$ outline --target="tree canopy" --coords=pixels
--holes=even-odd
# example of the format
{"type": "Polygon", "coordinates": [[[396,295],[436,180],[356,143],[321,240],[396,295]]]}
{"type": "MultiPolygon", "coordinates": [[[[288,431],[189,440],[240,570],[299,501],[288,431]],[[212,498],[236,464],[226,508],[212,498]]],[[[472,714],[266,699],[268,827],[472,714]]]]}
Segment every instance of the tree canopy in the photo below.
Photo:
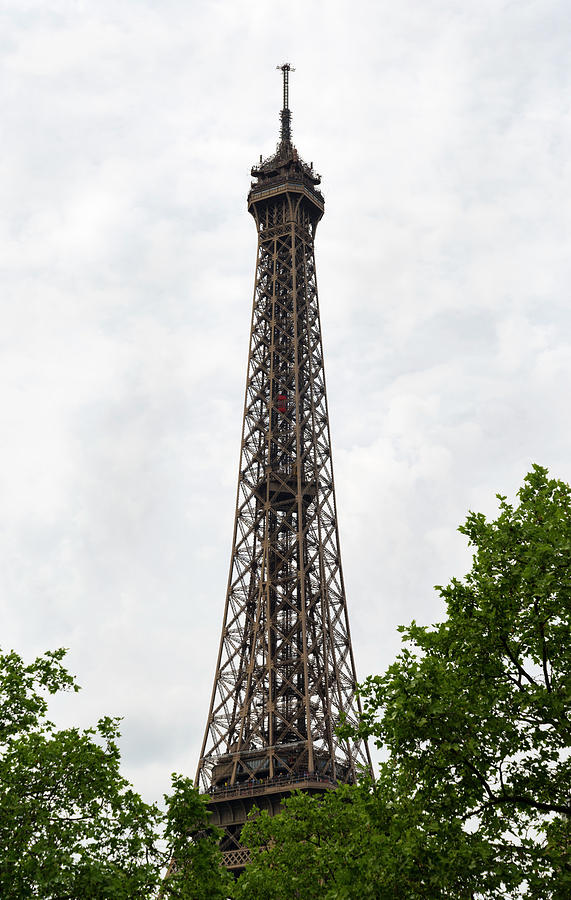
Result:
{"type": "Polygon", "coordinates": [[[168,844],[171,863],[170,870],[162,885],[161,896],[175,900],[226,900],[230,895],[235,880],[223,867],[219,843],[223,834],[222,830],[210,824],[210,813],[207,809],[207,798],[200,794],[189,779],[172,775],[173,794],[165,797],[167,805],[165,836],[168,844]]]}
{"type": "Polygon", "coordinates": [[[48,696],[62,690],[78,691],[78,686],[63,665],[64,649],[47,653],[27,665],[16,652],[0,654],[0,897],[4,900],[132,900],[165,897],[213,900],[226,898],[230,878],[221,867],[218,843],[221,832],[209,826],[206,801],[186,778],[172,775],[172,793],[165,797],[166,813],[144,802],[120,773],[118,720],[104,717],[93,728],[57,730],[48,717],[48,696]],[[174,856],[178,862],[166,882],[163,875],[174,856]]]}
{"type": "Polygon", "coordinates": [[[571,558],[571,494],[568,484],[549,478],[546,470],[536,465],[526,478],[514,506],[499,494],[500,516],[489,522],[482,514],[470,513],[461,529],[474,549],[473,566],[467,576],[438,589],[447,606],[447,619],[438,625],[402,627],[404,648],[384,675],[370,677],[361,688],[364,708],[357,735],[374,740],[385,755],[376,784],[318,799],[296,797],[273,822],[261,815],[244,833],[255,855],[243,884],[266,884],[269,873],[284,895],[301,898],[313,896],[293,861],[305,857],[326,898],[371,897],[475,898],[522,897],[552,900],[571,896],[570,830],[571,558]],[[348,808],[344,816],[334,812],[344,800],[348,808]],[[354,815],[355,835],[345,824],[354,815]]]}
{"type": "Polygon", "coordinates": [[[146,898],[156,884],[160,858],[156,842],[159,811],[143,802],[119,772],[118,721],[103,717],[94,728],[57,730],[48,719],[46,694],[79,689],[61,663],[65,650],[50,651],[27,666],[16,652],[0,655],[0,896],[6,900],[26,898],[146,898]]]}

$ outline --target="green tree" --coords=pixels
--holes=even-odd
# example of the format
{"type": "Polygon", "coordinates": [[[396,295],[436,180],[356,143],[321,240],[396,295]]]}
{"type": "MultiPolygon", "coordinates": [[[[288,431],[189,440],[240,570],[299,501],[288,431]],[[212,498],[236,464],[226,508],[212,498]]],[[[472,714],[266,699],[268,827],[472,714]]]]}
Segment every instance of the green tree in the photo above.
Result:
{"type": "MultiPolygon", "coordinates": [[[[238,881],[236,900],[312,900],[317,896],[326,900],[433,900],[437,898],[470,898],[473,882],[471,870],[474,859],[486,855],[486,849],[478,835],[466,835],[456,820],[436,822],[414,795],[414,786],[401,774],[384,766],[375,784],[346,785],[322,795],[297,794],[285,802],[283,812],[272,818],[265,812],[252,816],[242,832],[242,838],[251,850],[252,860],[238,881]]],[[[495,873],[486,882],[495,889],[501,885],[501,878],[495,873]]]]}
{"type": "Polygon", "coordinates": [[[447,606],[447,620],[433,627],[402,627],[404,648],[384,676],[370,677],[360,689],[365,707],[357,734],[375,741],[385,755],[376,784],[342,789],[319,798],[298,795],[274,820],[263,814],[249,822],[243,833],[254,859],[238,883],[238,897],[310,899],[317,893],[328,900],[363,898],[417,900],[526,897],[532,900],[563,900],[571,895],[570,841],[571,557],[571,491],[566,484],[549,478],[546,470],[535,466],[522,484],[515,507],[499,494],[500,514],[494,522],[471,512],[461,530],[475,549],[471,573],[438,589],[447,606]]]}
{"type": "Polygon", "coordinates": [[[57,730],[47,717],[49,694],[80,689],[63,665],[64,649],[46,653],[27,666],[17,653],[0,654],[0,897],[4,900],[134,900],[159,896],[194,900],[226,898],[232,880],[220,865],[219,832],[209,825],[205,801],[188,779],[172,775],[172,794],[165,796],[167,813],[143,802],[120,773],[118,720],[103,717],[94,728],[57,730]],[[164,873],[173,857],[179,863],[164,882],[164,873]]]}
{"type": "Polygon", "coordinates": [[[106,898],[147,898],[158,880],[162,859],[156,847],[159,810],[144,803],[119,773],[118,721],[103,717],[94,728],[57,730],[47,718],[47,694],[79,689],[61,663],[65,650],[46,653],[27,666],[16,652],[0,655],[0,896],[5,900],[28,898],[106,898]]]}
{"type": "Polygon", "coordinates": [[[298,900],[302,898],[358,897],[364,900],[375,895],[370,893],[366,870],[374,856],[376,834],[371,831],[367,798],[364,792],[354,787],[344,786],[338,790],[315,796],[298,792],[285,802],[284,811],[273,818],[265,811],[253,815],[242,831],[242,839],[251,849],[252,862],[238,880],[236,897],[240,900],[298,900]]]}
{"type": "Polygon", "coordinates": [[[210,824],[210,813],[207,809],[207,798],[201,795],[189,779],[174,774],[172,778],[173,794],[164,796],[167,806],[165,837],[168,843],[170,857],[172,861],[161,891],[161,896],[181,900],[225,900],[230,894],[235,881],[222,865],[222,855],[218,845],[223,831],[210,824]]]}
{"type": "Polygon", "coordinates": [[[519,503],[514,506],[499,494],[500,515],[489,523],[482,514],[470,513],[461,530],[475,549],[471,573],[439,590],[447,605],[448,618],[437,626],[402,628],[406,646],[384,676],[369,678],[361,691],[365,706],[359,734],[372,738],[391,755],[382,771],[410,781],[412,801],[429,814],[442,856],[461,850],[462,864],[469,867],[473,894],[478,897],[523,896],[544,900],[571,896],[571,873],[569,853],[571,804],[570,713],[571,687],[571,492],[568,484],[549,478],[547,470],[535,465],[518,493],[519,503]],[[458,838],[451,841],[451,825],[458,838]]]}

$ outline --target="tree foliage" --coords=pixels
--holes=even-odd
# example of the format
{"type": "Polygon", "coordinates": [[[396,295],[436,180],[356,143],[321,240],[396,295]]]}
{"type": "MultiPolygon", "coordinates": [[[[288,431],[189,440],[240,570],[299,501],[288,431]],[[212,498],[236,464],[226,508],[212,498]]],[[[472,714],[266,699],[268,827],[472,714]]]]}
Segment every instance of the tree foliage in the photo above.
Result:
{"type": "Polygon", "coordinates": [[[473,860],[475,884],[501,871],[504,895],[524,889],[529,897],[555,897],[558,890],[571,892],[568,847],[571,807],[570,748],[571,650],[571,493],[568,485],[549,478],[546,470],[536,466],[524,481],[516,507],[499,494],[500,516],[490,523],[482,514],[471,513],[460,530],[475,549],[472,570],[463,581],[455,580],[439,591],[447,604],[448,618],[430,629],[413,624],[403,630],[406,647],[384,677],[369,679],[364,688],[365,712],[360,730],[390,751],[392,764],[417,778],[419,800],[441,820],[460,822],[464,833],[478,834],[488,854],[473,860]]]}
{"type": "Polygon", "coordinates": [[[167,811],[164,815],[156,806],[146,805],[120,773],[118,720],[103,717],[94,728],[57,730],[47,717],[49,695],[62,690],[79,690],[74,680],[61,663],[66,651],[59,650],[47,653],[27,666],[17,653],[0,654],[0,897],[4,900],[134,900],[159,896],[215,900],[227,896],[228,875],[220,866],[217,830],[210,827],[205,802],[190,780],[173,775],[173,792],[165,798],[167,811]],[[174,857],[178,861],[169,878],[163,882],[166,866],[174,857]]]}
{"type": "Polygon", "coordinates": [[[16,652],[0,655],[0,894],[4,900],[27,898],[130,898],[147,897],[157,882],[160,860],[156,844],[159,811],[143,802],[119,773],[118,721],[108,718],[101,719],[94,728],[57,730],[47,718],[47,694],[78,687],[61,663],[65,651],[60,650],[43,655],[27,666],[16,652]]]}
{"type": "Polygon", "coordinates": [[[365,868],[369,867],[374,854],[376,836],[371,829],[366,795],[360,789],[345,786],[322,796],[313,796],[299,792],[286,801],[284,812],[272,818],[266,811],[255,815],[243,829],[242,840],[250,847],[253,861],[238,880],[236,900],[244,900],[254,897],[258,900],[286,900],[319,896],[325,898],[346,898],[358,896],[364,900],[375,895],[369,893],[365,868]]]}
{"type": "Polygon", "coordinates": [[[173,794],[165,797],[167,808],[165,835],[172,861],[168,875],[163,884],[161,895],[176,900],[225,900],[230,894],[235,879],[222,867],[222,857],[219,844],[223,831],[209,823],[210,813],[207,809],[207,798],[199,793],[190,779],[172,775],[173,794]]]}
{"type": "MultiPolygon", "coordinates": [[[[439,898],[469,898],[473,896],[475,860],[488,859],[489,849],[479,835],[465,833],[457,819],[435,820],[433,811],[424,806],[415,792],[415,785],[389,767],[382,767],[379,778],[372,784],[366,782],[353,786],[344,785],[323,795],[296,794],[285,802],[283,812],[272,818],[265,812],[252,816],[242,833],[242,838],[251,849],[252,861],[238,881],[235,899],[242,900],[254,897],[259,900],[312,900],[317,895],[325,900],[433,900],[439,898]]],[[[491,896],[501,896],[502,874],[496,867],[484,879],[491,896]]]]}
{"type": "MultiPolygon", "coordinates": [[[[364,710],[357,734],[375,740],[386,756],[375,788],[361,787],[348,796],[346,816],[332,814],[345,796],[340,791],[321,800],[297,797],[275,821],[261,816],[244,832],[255,854],[243,885],[269,884],[270,875],[285,896],[304,898],[312,895],[294,860],[303,859],[323,886],[323,897],[468,898],[527,897],[534,900],[557,900],[571,895],[570,835],[571,552],[571,491],[566,484],[549,478],[546,470],[535,465],[519,492],[515,507],[499,494],[500,512],[495,522],[471,512],[461,529],[475,550],[470,574],[438,589],[447,606],[447,620],[430,628],[412,624],[402,630],[405,647],[385,675],[369,678],[361,688],[364,710]],[[355,815],[355,839],[344,823],[355,815]],[[345,877],[358,887],[353,895],[345,877]],[[359,883],[361,865],[367,877],[359,883]]],[[[283,895],[260,892],[259,897],[283,895]]]]}

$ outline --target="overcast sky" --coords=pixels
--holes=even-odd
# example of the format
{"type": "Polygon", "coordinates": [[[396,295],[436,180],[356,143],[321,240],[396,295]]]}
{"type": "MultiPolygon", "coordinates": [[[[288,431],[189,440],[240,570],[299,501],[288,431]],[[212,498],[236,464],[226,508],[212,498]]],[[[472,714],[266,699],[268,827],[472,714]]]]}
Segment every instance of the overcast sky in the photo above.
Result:
{"type": "Polygon", "coordinates": [[[62,645],[84,690],[57,707],[60,722],[88,724],[103,714],[123,715],[125,772],[147,799],[159,799],[173,770],[194,776],[214,676],[231,544],[256,245],[255,225],[245,209],[251,165],[274,150],[278,135],[282,61],[294,64],[290,93],[295,145],[323,176],[326,213],[317,231],[316,252],[343,562],[356,661],[360,677],[385,670],[399,648],[398,623],[436,621],[444,611],[433,586],[465,573],[471,557],[457,528],[470,508],[494,515],[497,491],[513,496],[533,461],[571,481],[570,441],[571,9],[568,0],[326,0],[274,4],[259,0],[59,0],[0,0],[0,310],[0,641],[29,657],[62,645]]]}

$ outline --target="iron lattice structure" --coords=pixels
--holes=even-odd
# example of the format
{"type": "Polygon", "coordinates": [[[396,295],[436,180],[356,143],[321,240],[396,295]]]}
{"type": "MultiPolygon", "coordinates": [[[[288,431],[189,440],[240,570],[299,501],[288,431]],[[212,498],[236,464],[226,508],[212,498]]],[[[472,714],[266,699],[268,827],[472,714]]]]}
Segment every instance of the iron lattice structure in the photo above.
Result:
{"type": "Polygon", "coordinates": [[[334,731],[342,716],[353,724],[359,705],[341,565],[314,254],[314,235],[325,208],[318,174],[300,159],[291,139],[291,115],[288,103],[288,78],[291,67],[285,63],[280,141],[275,154],[253,169],[247,208],[257,222],[258,248],[233,545],[221,640],[209,715],[196,781],[209,795],[215,822],[227,829],[223,847],[229,868],[240,868],[247,858],[239,843],[240,829],[253,802],[276,812],[284,796],[293,789],[321,790],[355,780],[359,768],[371,769],[366,745],[340,740],[334,731]]]}

